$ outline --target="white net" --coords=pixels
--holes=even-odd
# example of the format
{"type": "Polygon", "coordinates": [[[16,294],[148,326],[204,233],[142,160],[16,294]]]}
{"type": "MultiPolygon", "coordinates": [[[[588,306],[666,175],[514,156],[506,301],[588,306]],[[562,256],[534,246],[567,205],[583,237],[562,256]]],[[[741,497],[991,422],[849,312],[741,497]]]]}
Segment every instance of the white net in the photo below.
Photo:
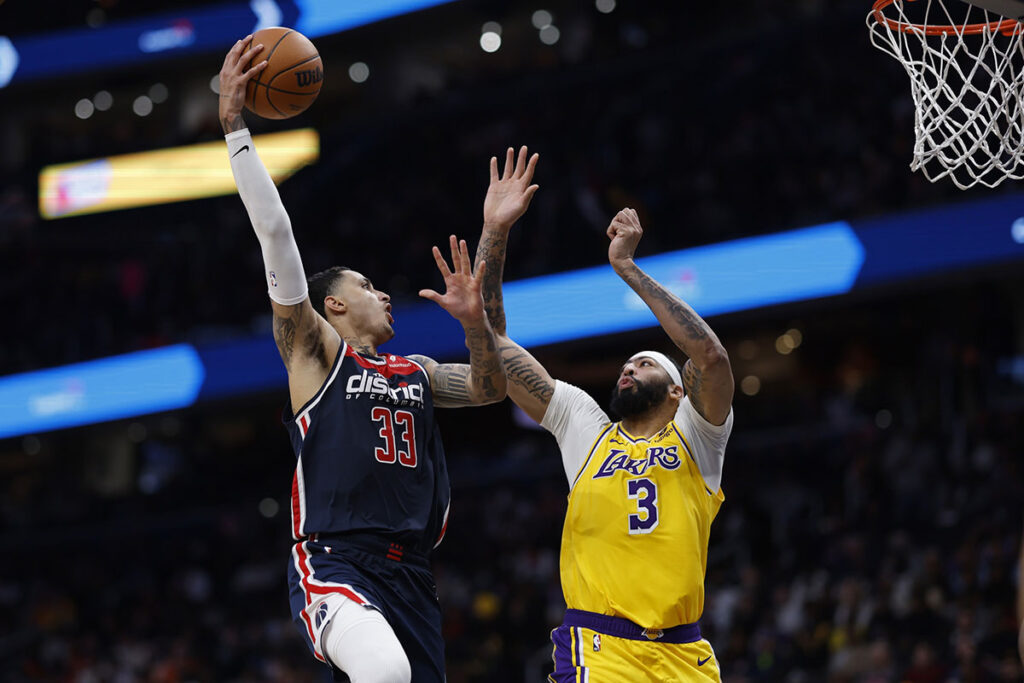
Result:
{"type": "Polygon", "coordinates": [[[867,18],[872,45],[900,60],[911,80],[911,90],[916,109],[914,150],[911,170],[919,170],[932,182],[948,177],[962,190],[981,184],[993,188],[1006,179],[1024,179],[1024,31],[1020,23],[957,0],[879,0],[867,18]]]}

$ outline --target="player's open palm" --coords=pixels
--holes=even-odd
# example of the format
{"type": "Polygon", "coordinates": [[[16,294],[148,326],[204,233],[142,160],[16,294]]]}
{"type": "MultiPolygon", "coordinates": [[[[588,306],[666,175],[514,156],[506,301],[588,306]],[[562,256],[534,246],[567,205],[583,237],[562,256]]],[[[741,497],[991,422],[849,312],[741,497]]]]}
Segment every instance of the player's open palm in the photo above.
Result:
{"type": "Polygon", "coordinates": [[[436,245],[432,249],[435,260],[444,280],[446,291],[443,295],[431,289],[420,290],[419,295],[438,304],[451,315],[465,325],[476,325],[485,320],[485,315],[481,290],[486,262],[480,263],[475,274],[473,273],[466,240],[458,241],[453,234],[449,239],[454,267],[450,268],[436,245]]]}
{"type": "Polygon", "coordinates": [[[484,204],[484,224],[508,230],[526,211],[539,186],[531,183],[539,156],[536,152],[527,162],[528,148],[523,145],[516,159],[513,148],[508,148],[503,173],[498,176],[498,160],[493,156],[490,161],[490,182],[484,204]]]}
{"type": "Polygon", "coordinates": [[[608,256],[609,262],[613,265],[627,261],[633,258],[635,251],[642,236],[643,230],[636,211],[629,207],[618,212],[610,224],[606,232],[610,240],[608,256]]]}

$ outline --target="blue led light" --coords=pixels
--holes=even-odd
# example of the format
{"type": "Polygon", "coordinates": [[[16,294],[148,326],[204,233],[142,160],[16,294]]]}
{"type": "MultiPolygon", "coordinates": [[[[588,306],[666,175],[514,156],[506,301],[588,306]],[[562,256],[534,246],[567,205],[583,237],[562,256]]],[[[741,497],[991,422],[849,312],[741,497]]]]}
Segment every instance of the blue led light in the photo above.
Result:
{"type": "Polygon", "coordinates": [[[10,39],[0,35],[0,89],[9,83],[144,62],[161,58],[216,51],[224,52],[238,39],[261,28],[273,25],[292,27],[311,38],[346,30],[398,15],[446,3],[453,0],[381,0],[352,2],[340,0],[251,0],[245,3],[237,1],[116,22],[96,28],[67,30],[10,39]]]}
{"type": "Polygon", "coordinates": [[[311,38],[343,31],[392,17],[451,2],[453,0],[377,0],[373,2],[343,2],[335,0],[294,0],[299,12],[295,29],[311,38]]]}
{"type": "MultiPolygon", "coordinates": [[[[855,226],[840,222],[690,249],[637,259],[642,268],[705,316],[842,294],[854,289],[982,265],[1024,261],[1024,244],[1016,237],[1024,207],[1024,195],[1015,195],[858,222],[855,226]]],[[[182,345],[47,370],[0,378],[0,438],[174,409],[207,399],[284,387],[287,379],[270,334],[198,349],[182,345]]],[[[503,291],[510,335],[526,347],[655,326],[657,321],[637,295],[606,266],[506,283],[503,291]]],[[[440,360],[466,359],[463,333],[458,323],[439,307],[429,303],[395,302],[396,340],[383,347],[386,353],[422,353],[440,360]]]]}
{"type": "MultiPolygon", "coordinates": [[[[849,291],[863,262],[864,251],[848,223],[835,223],[788,232],[733,241],[637,259],[637,264],[705,317],[780,303],[840,294],[849,291]]],[[[656,319],[643,302],[608,266],[604,266],[508,283],[503,290],[510,335],[525,347],[658,325],[656,319]]]]}
{"type": "Polygon", "coordinates": [[[34,372],[0,378],[0,438],[21,434],[39,432],[175,409],[191,405],[195,400],[205,376],[204,368],[195,349],[188,345],[176,345],[34,372]]]}

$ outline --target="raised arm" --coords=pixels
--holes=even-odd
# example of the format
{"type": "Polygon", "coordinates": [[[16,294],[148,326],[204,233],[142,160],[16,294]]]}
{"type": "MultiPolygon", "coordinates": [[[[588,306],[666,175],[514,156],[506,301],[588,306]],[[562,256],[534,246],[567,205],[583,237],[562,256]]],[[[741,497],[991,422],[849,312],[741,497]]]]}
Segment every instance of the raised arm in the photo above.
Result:
{"type": "Polygon", "coordinates": [[[498,160],[493,156],[490,162],[490,182],[484,205],[484,224],[476,255],[477,266],[485,262],[487,267],[483,275],[483,297],[488,318],[498,338],[498,346],[505,374],[508,379],[508,394],[519,407],[538,423],[543,419],[554,390],[554,381],[542,365],[527,351],[507,336],[502,293],[502,276],[508,235],[513,225],[526,211],[538,186],[531,183],[539,156],[535,153],[527,162],[528,150],[525,146],[520,149],[517,159],[513,147],[507,150],[503,173],[499,177],[498,160]]]}
{"type": "Polygon", "coordinates": [[[482,279],[487,269],[487,263],[480,263],[474,274],[465,240],[459,242],[453,234],[450,238],[453,267],[449,268],[437,247],[433,247],[433,255],[445,282],[446,291],[443,295],[431,289],[420,290],[419,295],[438,304],[462,324],[470,357],[470,364],[440,364],[424,356],[411,356],[424,366],[430,379],[435,404],[441,407],[457,407],[492,403],[505,399],[507,382],[498,356],[496,338],[485,313],[481,291],[482,279]]]}
{"type": "Polygon", "coordinates": [[[615,216],[607,231],[610,240],[609,261],[615,271],[644,301],[672,340],[689,358],[684,367],[683,384],[693,406],[706,420],[716,425],[722,425],[728,416],[734,392],[734,382],[728,356],[717,336],[702,318],[685,302],[639,268],[633,259],[636,248],[643,233],[637,214],[633,209],[624,209],[615,216]]]}
{"type": "Polygon", "coordinates": [[[261,44],[244,51],[247,38],[237,42],[226,55],[220,74],[219,116],[226,138],[232,171],[241,197],[261,246],[269,295],[274,316],[273,325],[275,341],[289,375],[289,385],[293,405],[297,408],[313,396],[325,379],[330,365],[340,346],[340,336],[312,307],[308,297],[306,278],[289,219],[273,181],[257,154],[251,137],[242,117],[247,80],[267,66],[265,60],[245,71],[244,65],[264,48],[261,44]]]}

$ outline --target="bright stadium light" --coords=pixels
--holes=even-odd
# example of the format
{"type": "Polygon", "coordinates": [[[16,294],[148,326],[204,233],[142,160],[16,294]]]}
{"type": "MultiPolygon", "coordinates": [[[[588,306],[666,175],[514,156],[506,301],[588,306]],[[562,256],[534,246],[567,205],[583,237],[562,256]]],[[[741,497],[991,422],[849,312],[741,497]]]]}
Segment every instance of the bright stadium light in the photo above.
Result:
{"type": "Polygon", "coordinates": [[[162,83],[158,82],[151,86],[148,92],[148,95],[153,102],[157,104],[163,103],[167,100],[169,93],[168,88],[162,83]]]}
{"type": "Polygon", "coordinates": [[[596,0],[595,4],[598,11],[604,14],[608,14],[612,12],[616,7],[616,0],[596,0]]]}
{"type": "Polygon", "coordinates": [[[142,117],[148,116],[153,110],[153,102],[147,95],[141,95],[134,100],[132,107],[134,113],[139,116],[142,117]]]}
{"type": "Polygon", "coordinates": [[[484,32],[480,38],[480,46],[485,52],[492,53],[496,52],[501,47],[501,38],[499,34],[494,32],[484,32]]]}
{"type": "Polygon", "coordinates": [[[76,104],[74,110],[76,116],[81,119],[88,119],[94,112],[94,105],[88,98],[82,98],[76,104]]]}
{"type": "Polygon", "coordinates": [[[558,42],[560,35],[559,29],[553,25],[548,25],[540,30],[539,35],[541,42],[547,45],[553,45],[558,42]]]}
{"type": "Polygon", "coordinates": [[[113,102],[113,98],[110,92],[105,90],[101,90],[95,94],[92,100],[93,104],[98,111],[106,111],[110,109],[113,102]]]}
{"type": "Polygon", "coordinates": [[[1014,241],[1019,244],[1024,244],[1024,217],[1015,220],[1011,228],[1011,234],[1014,241]]]}
{"type": "Polygon", "coordinates": [[[533,26],[539,30],[552,24],[553,20],[552,14],[549,11],[541,9],[543,10],[538,10],[533,13],[531,18],[533,26]]]}
{"type": "Polygon", "coordinates": [[[369,78],[369,69],[367,64],[363,62],[354,62],[349,68],[348,73],[351,80],[356,83],[363,83],[369,78]]]}
{"type": "Polygon", "coordinates": [[[259,502],[258,509],[261,515],[266,518],[272,518],[277,515],[280,506],[274,498],[266,497],[259,502]]]}

